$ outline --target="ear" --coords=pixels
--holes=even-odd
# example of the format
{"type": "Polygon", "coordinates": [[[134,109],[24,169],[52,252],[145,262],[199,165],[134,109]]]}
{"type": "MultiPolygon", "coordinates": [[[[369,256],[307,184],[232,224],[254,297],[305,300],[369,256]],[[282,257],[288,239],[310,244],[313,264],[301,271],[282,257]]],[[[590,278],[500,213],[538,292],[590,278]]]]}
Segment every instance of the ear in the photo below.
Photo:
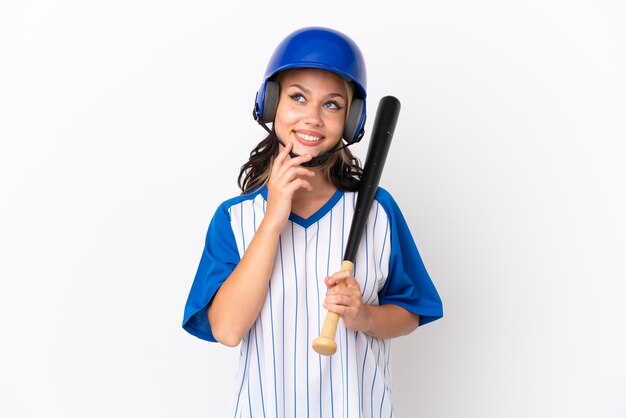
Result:
{"type": "Polygon", "coordinates": [[[359,98],[353,98],[352,103],[351,103],[344,128],[343,138],[345,139],[348,144],[356,142],[362,137],[362,131],[361,133],[363,127],[361,121],[364,106],[364,102],[359,98]]]}

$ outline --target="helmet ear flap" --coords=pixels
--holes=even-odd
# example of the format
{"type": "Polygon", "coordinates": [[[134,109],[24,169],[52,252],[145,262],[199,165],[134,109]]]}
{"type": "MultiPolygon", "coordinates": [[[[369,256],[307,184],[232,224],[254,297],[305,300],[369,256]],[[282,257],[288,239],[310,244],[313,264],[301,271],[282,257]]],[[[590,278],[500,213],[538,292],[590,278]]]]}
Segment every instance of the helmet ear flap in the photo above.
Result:
{"type": "Polygon", "coordinates": [[[364,113],[364,101],[359,98],[353,98],[349,109],[344,128],[343,137],[348,144],[357,143],[363,135],[364,131],[363,129],[365,120],[363,113],[364,113]]]}
{"type": "Polygon", "coordinates": [[[265,87],[264,98],[264,108],[261,117],[261,121],[267,123],[273,123],[275,118],[279,99],[280,87],[279,83],[272,80],[268,80],[265,87]]]}

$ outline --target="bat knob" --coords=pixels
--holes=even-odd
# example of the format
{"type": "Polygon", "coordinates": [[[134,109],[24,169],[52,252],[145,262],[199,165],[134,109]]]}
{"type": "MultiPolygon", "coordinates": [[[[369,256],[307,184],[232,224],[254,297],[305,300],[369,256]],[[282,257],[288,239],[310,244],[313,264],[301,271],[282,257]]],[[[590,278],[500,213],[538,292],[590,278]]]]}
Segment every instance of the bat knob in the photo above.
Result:
{"type": "Polygon", "coordinates": [[[330,338],[322,336],[319,336],[313,340],[312,345],[314,351],[321,355],[329,356],[335,353],[337,348],[336,344],[334,340],[330,338]]]}

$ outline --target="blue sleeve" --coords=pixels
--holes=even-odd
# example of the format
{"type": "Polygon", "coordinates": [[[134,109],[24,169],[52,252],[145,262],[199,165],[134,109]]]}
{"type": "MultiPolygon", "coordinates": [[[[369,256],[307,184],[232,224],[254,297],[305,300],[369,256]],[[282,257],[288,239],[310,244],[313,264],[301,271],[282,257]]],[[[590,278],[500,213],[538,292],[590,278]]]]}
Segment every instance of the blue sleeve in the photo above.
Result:
{"type": "Polygon", "coordinates": [[[376,198],[385,209],[389,218],[391,234],[391,248],[389,273],[385,284],[379,293],[379,305],[392,304],[400,306],[420,316],[420,326],[426,324],[442,317],[443,311],[442,303],[438,293],[424,265],[407,224],[398,206],[389,193],[383,189],[379,189],[376,198]]]}
{"type": "Polygon", "coordinates": [[[222,204],[217,210],[209,226],[205,242],[205,246],[185,307],[184,313],[183,328],[191,334],[199,338],[212,342],[216,341],[212,333],[211,326],[208,320],[208,305],[222,284],[229,276],[240,260],[239,254],[230,222],[230,218],[227,205],[222,204]]]}

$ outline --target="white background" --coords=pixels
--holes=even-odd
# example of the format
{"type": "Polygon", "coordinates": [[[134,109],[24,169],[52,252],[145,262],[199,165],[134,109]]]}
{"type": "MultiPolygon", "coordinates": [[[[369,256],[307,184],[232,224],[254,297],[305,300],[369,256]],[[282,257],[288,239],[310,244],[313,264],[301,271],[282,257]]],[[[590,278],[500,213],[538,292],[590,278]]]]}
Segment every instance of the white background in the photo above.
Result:
{"type": "MultiPolygon", "coordinates": [[[[238,193],[235,179],[251,148],[265,135],[251,117],[254,96],[273,48],[288,32],[307,25],[331,26],[350,35],[360,45],[369,65],[369,130],[380,98],[389,94],[399,97],[403,106],[382,183],[398,200],[444,302],[445,318],[393,343],[394,397],[398,416],[435,418],[626,417],[625,255],[626,111],[626,7],[622,1],[380,1],[371,6],[362,1],[231,1],[228,5],[197,1],[14,1],[0,5],[0,417],[223,417],[230,404],[238,350],[202,342],[180,328],[185,300],[200,257],[207,224],[219,202],[238,193]]],[[[368,137],[353,149],[363,159],[368,137]]]]}

